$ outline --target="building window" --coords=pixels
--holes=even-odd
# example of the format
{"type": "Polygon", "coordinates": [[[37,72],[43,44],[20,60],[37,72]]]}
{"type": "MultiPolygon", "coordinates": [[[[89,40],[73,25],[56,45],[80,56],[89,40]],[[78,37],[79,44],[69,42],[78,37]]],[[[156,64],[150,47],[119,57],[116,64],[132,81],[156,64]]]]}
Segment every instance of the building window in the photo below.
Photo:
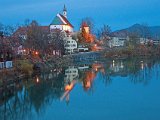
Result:
{"type": "Polygon", "coordinates": [[[69,47],[68,43],[66,46],[65,44],[65,47],[69,47]]]}

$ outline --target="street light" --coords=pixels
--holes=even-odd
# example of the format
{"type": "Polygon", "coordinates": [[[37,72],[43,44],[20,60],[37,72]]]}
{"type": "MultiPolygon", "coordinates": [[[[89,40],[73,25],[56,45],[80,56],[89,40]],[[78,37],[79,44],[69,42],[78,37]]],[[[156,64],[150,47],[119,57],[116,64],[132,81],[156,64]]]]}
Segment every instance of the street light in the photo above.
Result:
{"type": "Polygon", "coordinates": [[[36,50],[35,54],[38,55],[38,52],[36,50]]]}

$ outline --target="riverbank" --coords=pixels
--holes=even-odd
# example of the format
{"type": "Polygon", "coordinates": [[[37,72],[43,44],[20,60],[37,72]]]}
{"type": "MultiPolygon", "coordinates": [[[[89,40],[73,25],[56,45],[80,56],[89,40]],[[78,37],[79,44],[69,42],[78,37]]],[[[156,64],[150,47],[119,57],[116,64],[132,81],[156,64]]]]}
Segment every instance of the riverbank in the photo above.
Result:
{"type": "Polygon", "coordinates": [[[105,57],[105,58],[120,59],[125,59],[135,57],[140,57],[144,58],[157,57],[160,55],[160,47],[158,46],[152,46],[148,47],[144,46],[138,46],[136,47],[131,47],[119,48],[115,48],[108,51],[104,51],[103,53],[105,57]]]}
{"type": "MultiPolygon", "coordinates": [[[[6,79],[6,76],[9,76],[10,73],[12,77],[13,76],[31,76],[36,69],[41,70],[39,71],[42,72],[46,72],[54,69],[55,68],[60,68],[68,66],[73,64],[74,60],[75,58],[76,60],[76,55],[72,55],[74,56],[53,57],[52,57],[46,60],[43,60],[39,58],[30,59],[26,58],[19,59],[14,61],[14,67],[11,69],[0,70],[1,79],[6,79]],[[35,69],[33,69],[34,67],[35,69]]],[[[101,52],[98,52],[101,54],[99,55],[94,54],[93,58],[96,58],[95,56],[102,57],[101,59],[121,59],[136,58],[134,57],[141,58],[147,58],[158,57],[160,54],[160,47],[158,46],[140,46],[136,47],[130,47],[116,48],[109,50],[101,52]]],[[[84,53],[83,57],[86,59],[82,59],[82,61],[89,60],[89,55],[84,53]],[[87,57],[88,55],[88,59],[87,57]]],[[[80,54],[81,56],[83,55],[81,54],[80,54]]],[[[94,60],[96,59],[92,59],[94,60]]]]}
{"type": "Polygon", "coordinates": [[[70,57],[64,56],[66,57],[61,57],[51,58],[47,60],[33,59],[22,59],[14,60],[13,63],[13,68],[7,69],[6,68],[1,70],[0,71],[0,76],[1,74],[0,81],[1,81],[13,78],[14,79],[22,77],[22,76],[25,77],[27,76],[28,77],[32,76],[34,71],[36,71],[36,67],[39,71],[39,72],[43,72],[51,70],[55,68],[59,68],[67,66],[71,64],[72,64],[72,59],[70,57]]]}

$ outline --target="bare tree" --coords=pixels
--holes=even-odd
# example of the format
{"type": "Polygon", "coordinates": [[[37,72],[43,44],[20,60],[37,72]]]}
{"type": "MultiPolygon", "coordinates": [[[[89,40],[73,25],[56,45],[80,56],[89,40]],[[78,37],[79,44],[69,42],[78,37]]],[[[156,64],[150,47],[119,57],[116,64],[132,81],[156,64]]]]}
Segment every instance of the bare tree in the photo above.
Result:
{"type": "Polygon", "coordinates": [[[129,33],[129,38],[128,45],[134,47],[134,48],[138,45],[140,41],[139,42],[140,38],[140,37],[139,33],[135,32],[131,32],[133,33],[129,33]]]}
{"type": "Polygon", "coordinates": [[[108,38],[111,34],[111,29],[109,25],[104,25],[101,29],[101,35],[102,39],[107,40],[108,40],[108,38]]]}
{"type": "Polygon", "coordinates": [[[25,19],[24,22],[24,26],[26,26],[26,27],[30,25],[31,24],[31,20],[27,19],[25,19]]]}
{"type": "Polygon", "coordinates": [[[50,49],[53,53],[54,52],[53,54],[59,57],[65,53],[64,46],[64,37],[65,37],[64,33],[59,30],[56,30],[51,33],[50,46],[51,46],[50,49]]]}
{"type": "Polygon", "coordinates": [[[3,32],[4,30],[4,26],[1,22],[0,24],[0,31],[3,32]]]}
{"type": "Polygon", "coordinates": [[[48,33],[49,35],[48,31],[43,30],[43,27],[39,26],[38,22],[36,21],[32,21],[32,23],[26,28],[27,30],[27,40],[25,42],[25,46],[31,50],[36,50],[40,52],[41,53],[45,53],[46,48],[47,50],[48,40],[48,33]]]}
{"type": "Polygon", "coordinates": [[[111,33],[111,29],[109,25],[102,25],[104,26],[97,31],[97,36],[99,40],[103,41],[103,45],[106,46],[108,46],[108,43],[110,39],[111,33]]]}

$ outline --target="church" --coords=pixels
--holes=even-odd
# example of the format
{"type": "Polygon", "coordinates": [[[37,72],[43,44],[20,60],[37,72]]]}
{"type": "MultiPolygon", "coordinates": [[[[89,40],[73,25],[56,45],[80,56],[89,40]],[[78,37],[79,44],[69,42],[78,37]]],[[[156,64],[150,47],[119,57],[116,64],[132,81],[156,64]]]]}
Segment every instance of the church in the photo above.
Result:
{"type": "Polygon", "coordinates": [[[63,14],[58,13],[54,19],[53,20],[51,24],[50,25],[50,30],[51,32],[57,29],[71,33],[72,33],[74,28],[72,24],[71,24],[67,18],[67,10],[64,4],[63,13],[63,14]]]}

